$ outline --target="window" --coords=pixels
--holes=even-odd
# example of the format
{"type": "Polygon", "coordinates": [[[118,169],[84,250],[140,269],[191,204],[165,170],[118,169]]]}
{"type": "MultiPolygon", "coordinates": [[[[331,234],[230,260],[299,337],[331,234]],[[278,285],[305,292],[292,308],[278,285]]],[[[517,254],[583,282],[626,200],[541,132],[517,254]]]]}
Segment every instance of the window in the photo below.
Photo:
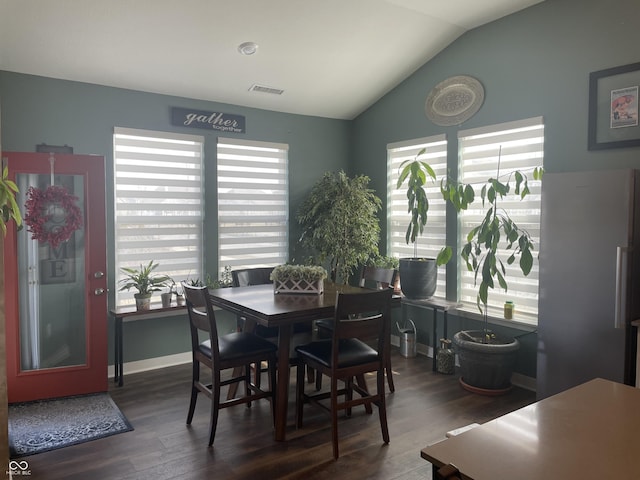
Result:
{"type": "MultiPolygon", "coordinates": [[[[406,192],[404,188],[396,189],[400,166],[404,161],[413,159],[423,147],[427,149],[421,157],[431,165],[435,172],[438,180],[426,187],[429,203],[428,221],[423,234],[417,240],[417,256],[435,258],[442,247],[446,246],[446,204],[441,197],[439,179],[447,175],[447,144],[445,135],[439,135],[431,137],[389,144],[387,148],[387,172],[388,182],[387,217],[388,247],[387,255],[398,257],[415,257],[414,244],[406,244],[405,237],[406,231],[410,218],[407,208],[406,192]]],[[[446,297],[446,279],[444,267],[440,267],[435,295],[441,297],[446,297]]]]}
{"type": "MultiPolygon", "coordinates": [[[[512,196],[502,201],[501,205],[518,225],[528,231],[534,242],[536,249],[539,247],[541,182],[533,180],[532,169],[543,165],[544,126],[542,117],[540,117],[459,132],[459,178],[462,183],[483,184],[490,177],[495,177],[499,158],[501,175],[517,169],[527,174],[529,187],[531,192],[522,202],[512,196]]],[[[535,261],[531,272],[525,277],[519,269],[517,262],[510,266],[505,263],[508,288],[506,293],[498,286],[489,293],[489,314],[494,309],[501,308],[506,300],[514,301],[518,315],[537,319],[538,291],[538,265],[535,261]]],[[[459,299],[477,312],[476,300],[477,287],[474,283],[474,272],[468,272],[463,262],[459,258],[459,299]]],[[[459,216],[459,245],[466,243],[466,236],[473,226],[477,225],[485,214],[480,202],[476,202],[473,209],[461,212],[459,216]]]]}
{"type": "Polygon", "coordinates": [[[286,263],[288,256],[288,145],[280,144],[224,138],[219,138],[217,148],[218,234],[218,265],[221,272],[227,266],[232,269],[274,266],[286,263]]]}
{"type": "MultiPolygon", "coordinates": [[[[121,267],[138,267],[152,260],[159,264],[157,273],[171,276],[177,282],[190,278],[202,278],[203,212],[202,158],[203,138],[198,136],[120,128],[116,127],[114,137],[115,221],[115,255],[116,277],[119,282],[121,267]]],[[[132,292],[121,292],[116,290],[116,306],[134,304],[132,292]]]]}

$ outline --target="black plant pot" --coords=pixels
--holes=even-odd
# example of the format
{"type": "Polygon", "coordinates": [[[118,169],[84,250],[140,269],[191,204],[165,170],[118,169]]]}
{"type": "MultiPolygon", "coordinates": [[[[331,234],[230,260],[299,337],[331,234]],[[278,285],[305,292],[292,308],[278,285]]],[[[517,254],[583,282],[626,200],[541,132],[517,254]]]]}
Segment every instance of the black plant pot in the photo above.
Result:
{"type": "Polygon", "coordinates": [[[482,329],[472,331],[462,331],[455,334],[453,338],[453,343],[459,360],[461,374],[460,383],[466,389],[475,393],[490,395],[498,395],[508,392],[511,388],[511,377],[516,363],[518,350],[520,345],[518,340],[514,338],[494,338],[490,344],[472,340],[472,338],[482,339],[483,333],[482,329]]]}
{"type": "Polygon", "coordinates": [[[437,264],[435,259],[431,258],[399,258],[399,266],[401,289],[405,297],[416,300],[426,299],[434,295],[437,285],[437,264]]]}

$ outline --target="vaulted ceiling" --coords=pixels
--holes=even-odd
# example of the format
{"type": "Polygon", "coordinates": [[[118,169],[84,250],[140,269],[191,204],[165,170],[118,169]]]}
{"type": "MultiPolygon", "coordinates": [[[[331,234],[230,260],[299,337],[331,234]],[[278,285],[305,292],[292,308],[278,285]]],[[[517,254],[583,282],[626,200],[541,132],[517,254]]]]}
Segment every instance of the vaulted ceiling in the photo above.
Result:
{"type": "Polygon", "coordinates": [[[144,0],[0,0],[0,70],[16,72],[213,101],[284,112],[351,120],[375,102],[466,31],[537,3],[543,0],[144,0]],[[258,47],[254,55],[241,55],[237,47],[244,42],[255,42],[258,47]],[[253,84],[284,92],[278,94],[250,90],[253,84]]]}

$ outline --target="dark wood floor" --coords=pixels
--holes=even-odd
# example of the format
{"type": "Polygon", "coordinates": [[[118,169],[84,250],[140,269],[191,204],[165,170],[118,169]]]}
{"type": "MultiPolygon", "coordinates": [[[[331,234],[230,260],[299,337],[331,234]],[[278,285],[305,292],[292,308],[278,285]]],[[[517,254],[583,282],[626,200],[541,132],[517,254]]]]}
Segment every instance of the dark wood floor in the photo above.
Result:
{"type": "Polygon", "coordinates": [[[189,395],[190,366],[186,365],[126,376],[124,387],[110,387],[111,396],[134,426],[134,431],[42,454],[27,457],[33,480],[52,479],[102,480],[251,479],[371,479],[398,480],[431,479],[431,465],[419,457],[421,448],[444,438],[445,432],[475,422],[482,423],[533,402],[536,398],[533,392],[515,388],[507,395],[493,398],[468,393],[459,386],[458,377],[434,374],[431,370],[431,360],[423,356],[405,360],[394,348],[392,360],[396,392],[388,395],[388,415],[391,440],[389,445],[383,445],[376,409],[373,415],[366,415],[362,408],[355,410],[351,418],[343,418],[339,424],[341,458],[333,461],[329,417],[311,406],[306,407],[304,429],[295,430],[293,415],[293,402],[290,403],[289,427],[286,442],[274,442],[268,401],[259,402],[249,409],[242,405],[221,411],[214,448],[207,448],[208,430],[208,403],[206,397],[200,397],[192,427],[185,426],[189,395]]]}

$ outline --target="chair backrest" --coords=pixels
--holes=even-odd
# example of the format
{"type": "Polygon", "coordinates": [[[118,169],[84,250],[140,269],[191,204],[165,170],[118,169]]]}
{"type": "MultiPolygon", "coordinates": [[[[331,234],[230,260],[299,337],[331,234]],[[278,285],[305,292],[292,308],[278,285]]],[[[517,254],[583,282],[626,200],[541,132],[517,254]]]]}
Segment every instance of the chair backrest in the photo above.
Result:
{"type": "Polygon", "coordinates": [[[361,293],[337,294],[332,341],[333,354],[332,365],[338,365],[338,357],[340,341],[347,338],[369,339],[374,341],[380,362],[385,358],[386,350],[388,343],[385,339],[389,335],[390,327],[392,289],[387,288],[383,290],[373,290],[361,293]]]}
{"type": "Polygon", "coordinates": [[[192,349],[194,353],[198,350],[200,343],[199,331],[207,332],[211,343],[212,358],[216,361],[219,354],[218,341],[218,335],[215,316],[209,296],[207,286],[191,286],[182,281],[182,287],[184,292],[188,314],[190,322],[190,326],[192,349]]]}
{"type": "Polygon", "coordinates": [[[396,279],[398,273],[396,269],[389,269],[370,266],[365,266],[362,271],[359,286],[366,288],[386,289],[394,286],[396,279]]]}
{"type": "Polygon", "coordinates": [[[270,275],[274,267],[257,267],[259,268],[254,268],[234,270],[231,272],[232,278],[232,283],[233,287],[268,284],[271,283],[270,275]]]}

